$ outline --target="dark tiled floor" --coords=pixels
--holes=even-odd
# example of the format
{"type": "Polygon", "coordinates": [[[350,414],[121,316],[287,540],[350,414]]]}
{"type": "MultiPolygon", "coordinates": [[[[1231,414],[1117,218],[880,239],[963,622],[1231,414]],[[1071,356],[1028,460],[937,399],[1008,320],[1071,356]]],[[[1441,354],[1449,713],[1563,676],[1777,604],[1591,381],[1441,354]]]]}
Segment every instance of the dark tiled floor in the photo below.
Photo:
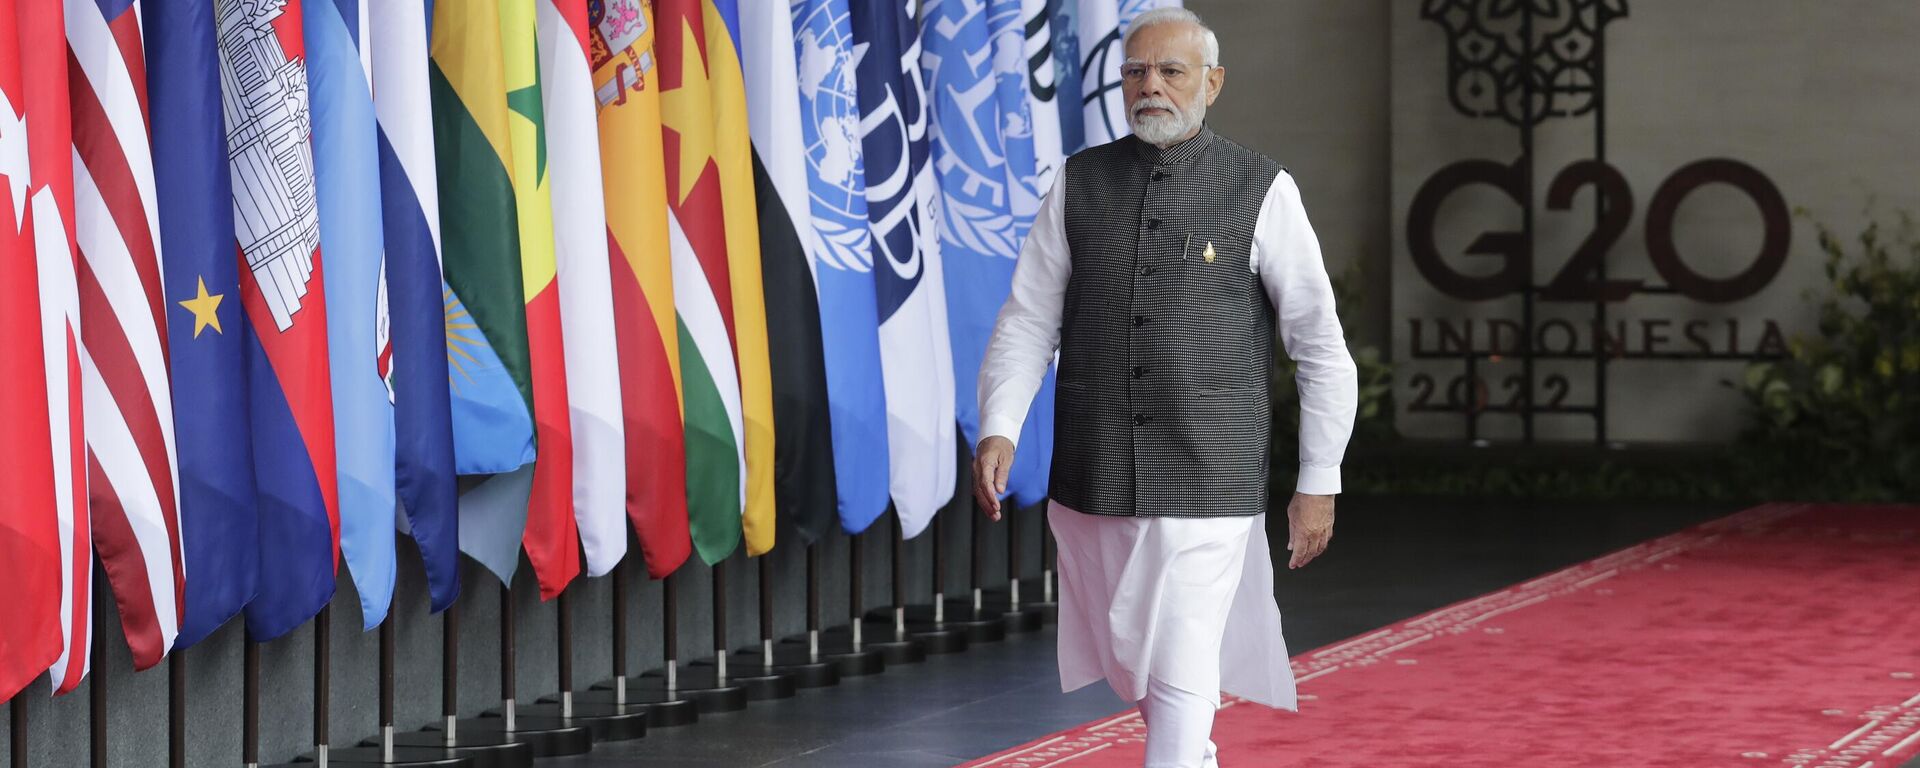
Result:
{"type": "MultiPolygon", "coordinates": [[[[1058,690],[1051,630],[863,678],[782,701],[753,703],[745,712],[704,717],[693,727],[657,730],[636,743],[599,745],[591,755],[543,763],[552,767],[823,768],[943,768],[1127,708],[1106,687],[1097,685],[1064,696],[1058,690]]],[[[1278,573],[1277,591],[1290,650],[1300,653],[1734,510],[1656,505],[1476,503],[1343,498],[1333,548],[1310,568],[1278,573]]],[[[1268,521],[1276,556],[1284,559],[1285,520],[1277,514],[1268,521]]]]}

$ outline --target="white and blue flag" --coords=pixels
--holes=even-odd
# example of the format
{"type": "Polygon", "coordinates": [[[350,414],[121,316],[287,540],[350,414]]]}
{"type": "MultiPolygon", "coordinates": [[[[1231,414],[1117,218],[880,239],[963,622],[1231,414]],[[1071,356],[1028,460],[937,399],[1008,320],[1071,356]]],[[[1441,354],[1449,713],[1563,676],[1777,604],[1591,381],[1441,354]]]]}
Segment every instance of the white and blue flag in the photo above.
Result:
{"type": "MultiPolygon", "coordinates": [[[[1007,298],[1020,245],[1032,223],[1034,206],[1023,217],[1015,214],[1014,198],[1031,192],[1012,170],[1016,165],[1032,173],[1032,136],[1027,115],[1023,25],[1018,0],[931,0],[922,15],[923,43],[922,67],[928,78],[933,140],[932,155],[941,190],[941,214],[938,234],[945,274],[955,375],[956,417],[969,446],[981,440],[976,380],[998,311],[1007,298]]],[[[1049,374],[1023,428],[1008,484],[1017,504],[1036,503],[1045,497],[1051,453],[1052,378],[1049,374]]]]}
{"type": "Polygon", "coordinates": [[[363,0],[314,0],[302,8],[310,93],[314,160],[328,332],[328,361],[332,392],[338,479],[340,546],[359,596],[364,628],[371,629],[386,619],[395,580],[395,441],[393,404],[380,367],[387,329],[378,139],[370,86],[370,59],[364,43],[368,25],[363,0]]]}
{"type": "Polygon", "coordinates": [[[887,509],[890,496],[887,402],[882,373],[872,231],[869,224],[861,132],[861,113],[856,94],[856,58],[848,0],[794,0],[792,7],[799,90],[800,127],[805,148],[812,228],[810,254],[814,261],[821,320],[840,524],[848,534],[862,532],[887,509]]]}
{"type": "Polygon", "coordinates": [[[854,2],[851,15],[869,223],[873,234],[873,260],[880,329],[881,355],[889,421],[888,436],[892,498],[906,537],[917,536],[954,494],[956,475],[953,363],[948,335],[946,299],[938,238],[934,234],[939,202],[930,155],[925,85],[920,72],[920,43],[912,0],[854,2]]]}

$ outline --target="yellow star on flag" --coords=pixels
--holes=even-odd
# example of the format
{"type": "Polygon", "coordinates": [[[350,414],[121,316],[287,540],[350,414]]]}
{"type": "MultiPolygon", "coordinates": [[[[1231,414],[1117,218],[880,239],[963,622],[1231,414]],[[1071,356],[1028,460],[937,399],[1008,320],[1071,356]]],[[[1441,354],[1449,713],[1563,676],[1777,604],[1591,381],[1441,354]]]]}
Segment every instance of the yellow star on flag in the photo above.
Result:
{"type": "Polygon", "coordinates": [[[177,302],[181,306],[193,313],[195,323],[194,338],[198,337],[202,330],[210,326],[218,333],[223,333],[217,314],[217,310],[225,294],[208,294],[203,277],[198,282],[198,295],[194,298],[177,302]]]}
{"type": "Polygon", "coordinates": [[[701,58],[698,37],[689,22],[683,21],[683,48],[680,87],[661,92],[663,122],[677,133],[679,140],[678,172],[679,192],[676,204],[684,204],[709,161],[714,159],[714,140],[711,116],[712,107],[710,83],[705,63],[701,58]]]}

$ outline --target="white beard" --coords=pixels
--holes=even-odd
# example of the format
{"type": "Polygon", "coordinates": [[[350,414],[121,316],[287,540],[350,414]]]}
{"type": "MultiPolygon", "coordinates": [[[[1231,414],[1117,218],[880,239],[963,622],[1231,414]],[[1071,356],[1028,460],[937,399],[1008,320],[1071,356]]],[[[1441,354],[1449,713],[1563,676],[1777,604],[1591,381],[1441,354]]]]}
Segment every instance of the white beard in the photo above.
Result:
{"type": "Polygon", "coordinates": [[[1128,115],[1129,125],[1135,135],[1145,142],[1163,148],[1170,146],[1197,129],[1204,120],[1206,108],[1204,88],[1190,104],[1183,108],[1166,99],[1154,98],[1144,98],[1134,104],[1128,115]],[[1145,116],[1139,113],[1148,108],[1166,109],[1170,114],[1162,116],[1145,116]]]}

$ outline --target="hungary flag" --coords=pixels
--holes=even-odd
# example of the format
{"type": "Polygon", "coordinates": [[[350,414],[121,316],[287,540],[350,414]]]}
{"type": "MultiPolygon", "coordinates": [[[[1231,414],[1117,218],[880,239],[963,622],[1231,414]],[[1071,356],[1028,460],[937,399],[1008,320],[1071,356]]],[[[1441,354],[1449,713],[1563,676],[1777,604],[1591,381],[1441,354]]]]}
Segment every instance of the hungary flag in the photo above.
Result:
{"type": "MultiPolygon", "coordinates": [[[[741,367],[736,365],[734,347],[740,316],[730,268],[730,229],[722,190],[725,174],[715,155],[727,136],[714,111],[715,71],[725,67],[711,63],[714,35],[707,32],[708,20],[700,0],[662,0],[656,4],[660,32],[654,45],[661,72],[661,108],[674,294],[678,314],[687,462],[689,525],[694,548],[706,563],[717,563],[732,553],[741,537],[743,505],[747,497],[748,465],[743,420],[741,367]]],[[[764,376],[764,326],[758,351],[764,376]]],[[[758,272],[753,273],[753,288],[758,291],[758,272]]],[[[748,310],[752,319],[759,320],[759,312],[748,310]]]]}
{"type": "Polygon", "coordinates": [[[663,578],[681,566],[690,554],[687,488],[688,477],[680,395],[680,338],[676,316],[660,113],[660,80],[652,10],[639,0],[610,0],[589,6],[590,53],[599,132],[624,426],[628,510],[650,577],[663,578]]]}

